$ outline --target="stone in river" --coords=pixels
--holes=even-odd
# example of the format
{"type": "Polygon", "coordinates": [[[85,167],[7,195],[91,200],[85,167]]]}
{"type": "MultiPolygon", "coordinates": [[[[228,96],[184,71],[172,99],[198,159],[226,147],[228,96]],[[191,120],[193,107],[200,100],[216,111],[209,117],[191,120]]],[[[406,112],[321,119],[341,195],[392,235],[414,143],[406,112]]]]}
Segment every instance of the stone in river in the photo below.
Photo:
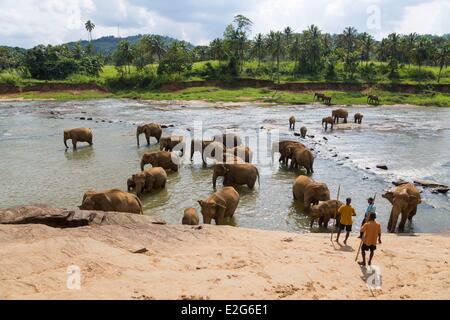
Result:
{"type": "Polygon", "coordinates": [[[448,186],[438,182],[430,180],[424,180],[418,179],[420,180],[415,180],[414,183],[421,186],[431,188],[449,188],[448,186]]]}
{"type": "Polygon", "coordinates": [[[384,170],[388,170],[388,169],[387,165],[377,165],[376,167],[379,169],[384,170]]]}
{"type": "Polygon", "coordinates": [[[439,187],[435,188],[432,188],[431,191],[433,194],[444,194],[448,193],[449,190],[450,192],[450,188],[446,187],[445,188],[443,187],[439,187]]]}
{"type": "Polygon", "coordinates": [[[393,181],[392,184],[396,186],[398,186],[408,183],[407,181],[400,179],[399,180],[393,181]]]}

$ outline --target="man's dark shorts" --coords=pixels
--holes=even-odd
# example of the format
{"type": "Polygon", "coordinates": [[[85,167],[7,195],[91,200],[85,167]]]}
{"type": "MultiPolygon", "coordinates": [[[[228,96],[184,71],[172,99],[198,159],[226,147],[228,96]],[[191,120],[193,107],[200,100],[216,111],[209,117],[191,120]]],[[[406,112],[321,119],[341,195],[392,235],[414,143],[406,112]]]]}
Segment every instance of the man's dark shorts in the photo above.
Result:
{"type": "Polygon", "coordinates": [[[369,245],[371,246],[364,244],[362,246],[362,250],[364,251],[368,251],[370,250],[372,252],[376,250],[377,249],[376,245],[369,245]]]}
{"type": "Polygon", "coordinates": [[[346,232],[351,232],[352,230],[352,225],[348,225],[340,224],[339,227],[341,231],[344,230],[348,231],[346,232]]]}

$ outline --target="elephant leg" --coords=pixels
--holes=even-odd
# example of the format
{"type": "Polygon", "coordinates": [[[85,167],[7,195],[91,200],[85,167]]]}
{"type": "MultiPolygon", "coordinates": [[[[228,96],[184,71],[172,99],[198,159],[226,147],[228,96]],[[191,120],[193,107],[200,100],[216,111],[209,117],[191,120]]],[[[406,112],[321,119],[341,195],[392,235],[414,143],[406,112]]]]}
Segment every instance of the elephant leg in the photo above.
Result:
{"type": "Polygon", "coordinates": [[[408,218],[408,215],[406,213],[402,213],[401,220],[399,226],[399,232],[403,232],[404,230],[405,225],[408,218]]]}
{"type": "Polygon", "coordinates": [[[254,189],[254,188],[256,181],[252,181],[247,184],[247,185],[249,189],[254,189]]]}
{"type": "Polygon", "coordinates": [[[330,218],[328,217],[323,219],[325,229],[328,229],[328,226],[330,218]]]}
{"type": "Polygon", "coordinates": [[[76,152],[77,148],[77,140],[73,139],[72,140],[73,150],[75,150],[76,152]]]}
{"type": "Polygon", "coordinates": [[[322,217],[320,217],[318,223],[320,228],[321,227],[322,227],[324,222],[324,218],[322,217]]]}
{"type": "Polygon", "coordinates": [[[316,219],[312,218],[311,217],[310,228],[314,228],[313,227],[315,220],[316,219]]]}
{"type": "Polygon", "coordinates": [[[146,134],[145,136],[146,136],[147,145],[150,146],[150,135],[146,134]]]}
{"type": "Polygon", "coordinates": [[[396,216],[392,215],[394,216],[391,216],[392,221],[390,221],[390,226],[389,230],[391,233],[395,233],[395,232],[397,225],[398,219],[398,215],[396,216]]]}

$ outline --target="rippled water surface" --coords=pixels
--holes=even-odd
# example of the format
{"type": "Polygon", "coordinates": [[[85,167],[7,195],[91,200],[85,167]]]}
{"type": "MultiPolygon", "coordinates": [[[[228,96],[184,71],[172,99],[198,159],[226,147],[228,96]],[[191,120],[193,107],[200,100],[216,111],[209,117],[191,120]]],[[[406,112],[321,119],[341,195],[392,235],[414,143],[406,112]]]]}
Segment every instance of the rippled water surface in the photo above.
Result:
{"type": "MultiPolygon", "coordinates": [[[[362,112],[365,116],[363,125],[359,128],[323,133],[319,120],[330,114],[331,108],[316,106],[263,106],[253,105],[225,107],[200,103],[187,107],[179,105],[158,106],[147,103],[123,100],[103,100],[82,102],[0,102],[0,208],[37,202],[68,208],[80,205],[83,193],[90,189],[126,188],[126,179],[139,170],[140,155],[159,146],[137,148],[135,140],[135,123],[154,122],[173,125],[181,129],[191,128],[195,121],[203,121],[204,128],[229,128],[254,131],[254,136],[263,127],[263,131],[279,129],[283,138],[297,139],[288,129],[287,119],[294,113],[300,123],[296,126],[307,126],[314,137],[306,139],[305,143],[314,149],[317,156],[314,179],[327,183],[334,198],[341,184],[341,198],[352,197],[358,213],[358,225],[366,205],[366,198],[378,193],[377,204],[380,220],[385,226],[390,212],[389,203],[380,197],[383,190],[390,187],[393,180],[400,178],[411,180],[421,178],[431,179],[450,185],[450,109],[426,107],[348,107],[351,114],[362,112]],[[78,152],[65,151],[62,133],[65,128],[90,127],[94,132],[94,147],[80,147],[78,152]],[[376,164],[386,164],[390,170],[383,171],[376,169],[376,164]],[[93,121],[79,120],[80,117],[93,118],[93,121]]],[[[260,166],[261,186],[252,191],[240,187],[241,201],[232,224],[245,227],[310,232],[309,219],[292,200],[292,183],[299,172],[291,172],[276,165],[260,166]]],[[[170,223],[180,223],[184,207],[198,207],[197,200],[207,198],[212,192],[212,169],[203,167],[197,154],[194,164],[184,163],[179,173],[169,174],[168,189],[148,196],[143,200],[146,214],[160,216],[170,223]]],[[[450,203],[447,195],[434,195],[424,189],[423,200],[413,224],[414,232],[434,232],[450,228],[450,203]]],[[[165,133],[170,134],[173,129],[167,129],[165,133]]]]}

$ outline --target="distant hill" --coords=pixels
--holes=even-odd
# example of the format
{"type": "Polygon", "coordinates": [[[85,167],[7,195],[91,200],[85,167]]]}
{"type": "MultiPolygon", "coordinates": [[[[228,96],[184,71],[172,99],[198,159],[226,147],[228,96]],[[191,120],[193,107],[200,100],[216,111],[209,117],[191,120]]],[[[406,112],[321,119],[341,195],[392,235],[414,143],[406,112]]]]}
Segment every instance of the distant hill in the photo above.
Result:
{"type": "MultiPolygon", "coordinates": [[[[97,53],[105,55],[109,55],[115,51],[119,42],[123,40],[127,41],[132,44],[135,44],[144,36],[140,34],[138,35],[130,36],[128,37],[120,38],[113,36],[107,36],[92,40],[92,44],[94,47],[97,53]]],[[[169,46],[172,42],[177,41],[176,39],[166,36],[161,36],[169,46]]],[[[70,42],[66,44],[69,48],[73,48],[78,42],[70,42]]],[[[80,43],[85,48],[89,43],[89,41],[81,40],[80,43]]],[[[191,48],[195,47],[189,43],[189,47],[191,48]]]]}

